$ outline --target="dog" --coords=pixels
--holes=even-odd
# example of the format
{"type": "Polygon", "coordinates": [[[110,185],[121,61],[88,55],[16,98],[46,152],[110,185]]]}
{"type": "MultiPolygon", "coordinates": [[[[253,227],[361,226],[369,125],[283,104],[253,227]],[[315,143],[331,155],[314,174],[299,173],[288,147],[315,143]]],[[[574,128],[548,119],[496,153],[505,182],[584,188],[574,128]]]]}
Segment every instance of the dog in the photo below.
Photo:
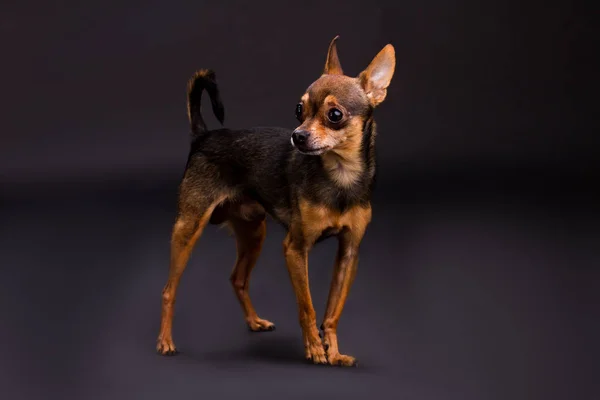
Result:
{"type": "Polygon", "coordinates": [[[339,353],[337,334],[338,322],[356,273],[361,242],[372,216],[370,200],[376,173],[375,152],[376,127],[373,110],[384,101],[395,69],[395,50],[391,44],[386,45],[356,78],[344,75],[337,52],[338,35],[330,42],[323,74],[310,85],[294,110],[300,126],[293,130],[273,127],[236,130],[224,129],[208,130],[201,114],[201,95],[205,90],[210,98],[214,114],[223,126],[224,110],[219,94],[215,73],[210,70],[199,70],[188,82],[188,115],[191,126],[191,145],[184,174],[179,186],[177,215],[172,232],[169,276],[162,292],[161,326],[156,351],[164,356],[178,353],[172,338],[172,325],[177,288],[193,247],[207,224],[227,225],[236,239],[237,257],[230,280],[243,310],[248,328],[253,331],[271,331],[276,327],[273,323],[258,316],[249,296],[249,276],[259,256],[265,238],[267,214],[284,227],[287,232],[283,245],[286,264],[296,297],[306,357],[311,363],[347,366],[357,365],[356,358],[339,353]],[[332,236],[337,236],[339,244],[325,315],[319,331],[309,289],[307,257],[312,245],[332,236]]]}

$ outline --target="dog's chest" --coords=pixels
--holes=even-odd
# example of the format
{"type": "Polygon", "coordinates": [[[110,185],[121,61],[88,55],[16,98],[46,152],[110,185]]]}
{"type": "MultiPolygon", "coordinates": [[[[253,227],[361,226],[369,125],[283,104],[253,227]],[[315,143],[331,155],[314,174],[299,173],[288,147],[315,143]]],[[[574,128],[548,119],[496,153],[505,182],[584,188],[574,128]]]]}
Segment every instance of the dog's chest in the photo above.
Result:
{"type": "Polygon", "coordinates": [[[337,234],[345,230],[352,231],[365,225],[370,221],[371,214],[370,210],[370,206],[365,207],[361,206],[355,206],[343,212],[325,206],[312,203],[306,200],[301,200],[299,205],[302,224],[302,228],[306,236],[318,241],[337,234]]]}

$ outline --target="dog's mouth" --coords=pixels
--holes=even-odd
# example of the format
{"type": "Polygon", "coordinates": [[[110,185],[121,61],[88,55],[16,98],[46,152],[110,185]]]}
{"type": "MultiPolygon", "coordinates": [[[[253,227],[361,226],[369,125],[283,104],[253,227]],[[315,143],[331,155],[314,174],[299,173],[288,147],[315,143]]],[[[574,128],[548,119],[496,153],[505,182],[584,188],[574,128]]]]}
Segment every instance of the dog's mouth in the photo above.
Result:
{"type": "Polygon", "coordinates": [[[304,148],[296,146],[295,146],[298,151],[303,154],[308,155],[318,155],[322,154],[326,151],[329,150],[329,146],[326,146],[318,148],[304,148]]]}

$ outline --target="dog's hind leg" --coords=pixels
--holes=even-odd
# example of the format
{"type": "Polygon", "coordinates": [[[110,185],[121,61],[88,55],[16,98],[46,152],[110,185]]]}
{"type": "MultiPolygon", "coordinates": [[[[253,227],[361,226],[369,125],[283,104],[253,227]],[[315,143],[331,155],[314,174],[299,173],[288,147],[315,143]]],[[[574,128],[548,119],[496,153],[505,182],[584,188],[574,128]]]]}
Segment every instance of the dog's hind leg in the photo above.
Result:
{"type": "Polygon", "coordinates": [[[188,203],[185,198],[180,200],[179,214],[173,228],[171,243],[170,268],[167,282],[162,292],[162,309],[160,333],[157,340],[157,353],[164,355],[174,355],[177,351],[172,338],[172,326],[176,291],[182,275],[185,269],[194,245],[200,236],[204,228],[209,221],[212,213],[216,206],[224,200],[225,196],[216,199],[202,198],[196,198],[188,203]]]}
{"type": "Polygon", "coordinates": [[[271,331],[275,329],[275,325],[270,321],[259,318],[254,308],[249,295],[249,281],[251,272],[259,257],[266,234],[266,221],[263,214],[258,216],[250,217],[231,217],[228,222],[236,237],[237,255],[237,259],[230,278],[235,294],[239,301],[243,310],[246,322],[250,330],[255,332],[266,331],[271,331]]]}

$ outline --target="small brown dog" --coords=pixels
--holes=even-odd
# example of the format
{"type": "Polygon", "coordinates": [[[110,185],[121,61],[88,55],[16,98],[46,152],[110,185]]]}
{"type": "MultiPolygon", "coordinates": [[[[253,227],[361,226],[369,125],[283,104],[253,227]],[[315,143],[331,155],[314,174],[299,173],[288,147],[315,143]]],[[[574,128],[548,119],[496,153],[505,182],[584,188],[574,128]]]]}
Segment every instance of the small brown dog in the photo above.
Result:
{"type": "Polygon", "coordinates": [[[194,245],[207,223],[228,225],[236,236],[237,258],[231,277],[232,284],[243,309],[248,326],[253,331],[269,331],[274,329],[274,323],[258,317],[249,297],[249,276],[259,256],[266,233],[266,214],[284,226],[288,232],[283,244],[286,263],[296,296],[305,347],[306,358],[315,363],[348,366],[356,365],[356,359],[338,352],[337,324],[357,269],[359,246],[371,217],[370,199],[375,175],[375,156],[374,149],[376,129],[372,110],[384,101],[395,69],[395,50],[389,43],[356,78],[343,75],[336,48],[337,37],[331,41],[323,75],[311,84],[296,107],[296,116],[301,125],[293,131],[281,128],[255,128],[235,131],[227,129],[207,130],[200,111],[201,94],[205,88],[209,94],[215,115],[223,124],[224,114],[214,74],[208,70],[198,71],[188,84],[188,109],[192,133],[192,143],[179,192],[178,212],[172,235],[169,277],[162,294],[162,318],[156,351],[164,355],[176,354],[176,349],[172,337],[172,324],[177,287],[194,245]],[[325,316],[321,328],[324,334],[321,341],[309,289],[307,258],[313,244],[331,236],[338,236],[339,246],[325,316]]]}

